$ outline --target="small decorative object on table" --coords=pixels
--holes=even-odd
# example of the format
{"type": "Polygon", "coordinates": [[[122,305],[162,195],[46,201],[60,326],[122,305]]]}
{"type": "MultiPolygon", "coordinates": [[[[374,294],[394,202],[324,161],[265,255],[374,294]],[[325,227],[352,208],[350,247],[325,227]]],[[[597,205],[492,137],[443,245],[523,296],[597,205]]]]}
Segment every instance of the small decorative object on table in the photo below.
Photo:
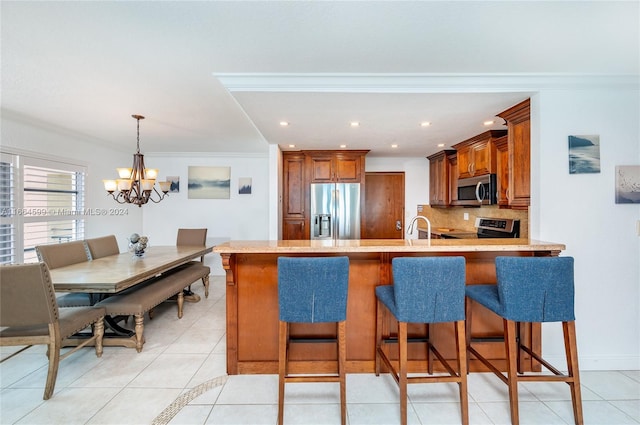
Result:
{"type": "Polygon", "coordinates": [[[148,241],[148,237],[144,236],[140,236],[138,233],[133,233],[129,238],[129,251],[133,252],[135,257],[140,258],[144,256],[145,250],[147,247],[148,241]]]}

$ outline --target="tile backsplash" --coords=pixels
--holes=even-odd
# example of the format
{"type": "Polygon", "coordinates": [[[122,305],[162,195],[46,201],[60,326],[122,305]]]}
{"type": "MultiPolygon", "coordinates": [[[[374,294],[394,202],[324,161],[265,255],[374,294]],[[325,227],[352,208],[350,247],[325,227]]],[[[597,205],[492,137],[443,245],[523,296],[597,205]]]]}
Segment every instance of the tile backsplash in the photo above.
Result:
{"type": "MultiPolygon", "coordinates": [[[[417,205],[417,214],[425,216],[430,220],[432,228],[452,228],[458,230],[476,232],[475,223],[477,217],[500,218],[520,219],[520,237],[524,238],[528,238],[529,232],[528,211],[524,211],[507,209],[501,209],[496,206],[484,206],[477,208],[464,208],[460,207],[446,208],[433,208],[429,205],[417,205]],[[464,218],[465,212],[469,216],[467,221],[464,218]]],[[[422,223],[418,222],[419,226],[422,223]]]]}

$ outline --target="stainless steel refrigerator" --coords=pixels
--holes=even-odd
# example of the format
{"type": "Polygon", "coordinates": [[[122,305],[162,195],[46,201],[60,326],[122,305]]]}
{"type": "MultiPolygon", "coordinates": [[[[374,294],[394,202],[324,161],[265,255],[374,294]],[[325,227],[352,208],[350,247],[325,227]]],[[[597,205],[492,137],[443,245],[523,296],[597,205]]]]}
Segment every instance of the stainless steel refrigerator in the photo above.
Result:
{"type": "Polygon", "coordinates": [[[360,183],[313,183],[311,187],[310,214],[311,222],[310,239],[360,239],[360,183]]]}

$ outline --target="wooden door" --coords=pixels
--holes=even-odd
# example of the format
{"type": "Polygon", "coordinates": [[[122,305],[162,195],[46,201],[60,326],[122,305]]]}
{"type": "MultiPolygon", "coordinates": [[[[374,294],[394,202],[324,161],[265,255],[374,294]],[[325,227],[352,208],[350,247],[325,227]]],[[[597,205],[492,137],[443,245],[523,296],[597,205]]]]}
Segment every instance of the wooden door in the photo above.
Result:
{"type": "Polygon", "coordinates": [[[363,239],[402,239],[404,230],[404,211],[405,195],[404,172],[367,172],[365,176],[365,208],[366,214],[361,232],[363,239]]]}

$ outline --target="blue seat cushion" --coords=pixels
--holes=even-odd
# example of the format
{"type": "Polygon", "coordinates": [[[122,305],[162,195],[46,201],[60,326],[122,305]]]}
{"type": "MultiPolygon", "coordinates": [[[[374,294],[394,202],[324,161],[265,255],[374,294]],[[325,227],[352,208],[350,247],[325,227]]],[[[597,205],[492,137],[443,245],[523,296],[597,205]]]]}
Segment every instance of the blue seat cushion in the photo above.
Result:
{"type": "Polygon", "coordinates": [[[492,311],[501,316],[503,316],[503,309],[499,299],[497,285],[493,284],[482,284],[478,285],[468,285],[465,290],[466,296],[482,305],[492,311]]]}

